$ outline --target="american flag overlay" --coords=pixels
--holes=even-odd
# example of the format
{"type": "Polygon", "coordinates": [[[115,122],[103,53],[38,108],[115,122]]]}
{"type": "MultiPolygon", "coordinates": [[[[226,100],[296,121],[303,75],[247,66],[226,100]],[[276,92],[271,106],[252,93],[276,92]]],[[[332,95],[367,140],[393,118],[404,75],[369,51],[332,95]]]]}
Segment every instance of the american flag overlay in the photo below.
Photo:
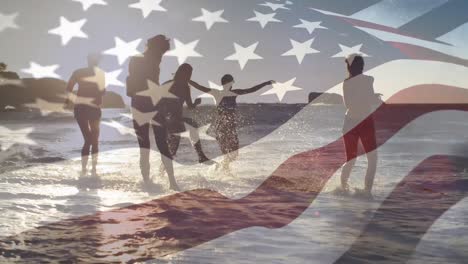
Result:
{"type": "Polygon", "coordinates": [[[468,263],[468,122],[468,0],[61,0],[0,0],[0,263],[468,263]]]}

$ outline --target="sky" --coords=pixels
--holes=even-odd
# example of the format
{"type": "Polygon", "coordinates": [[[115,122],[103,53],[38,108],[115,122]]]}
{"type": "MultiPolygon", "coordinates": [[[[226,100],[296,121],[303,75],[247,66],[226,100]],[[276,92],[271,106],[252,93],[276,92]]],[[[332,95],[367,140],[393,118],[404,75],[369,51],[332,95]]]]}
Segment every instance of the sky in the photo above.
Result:
{"type": "MultiPolygon", "coordinates": [[[[241,98],[240,102],[305,103],[309,92],[327,90],[339,83],[346,77],[344,58],[339,56],[343,51],[341,46],[352,47],[362,45],[359,51],[366,54],[366,68],[370,69],[392,60],[406,58],[398,50],[373,36],[354,27],[335,17],[328,16],[309,8],[320,9],[405,30],[410,33],[421,35],[432,41],[438,39],[468,50],[465,45],[468,34],[468,15],[459,10],[468,10],[468,1],[450,0],[358,0],[349,1],[329,0],[291,0],[291,5],[284,0],[277,1],[241,0],[150,0],[158,3],[165,11],[155,11],[145,14],[139,9],[129,7],[140,0],[105,0],[107,5],[93,5],[86,10],[77,0],[2,0],[0,11],[0,61],[6,62],[11,70],[18,72],[23,77],[32,77],[28,71],[31,61],[43,66],[58,65],[55,74],[66,81],[73,71],[86,65],[86,56],[92,52],[105,52],[115,47],[115,37],[127,42],[141,40],[137,50],[144,51],[146,39],[158,34],[166,34],[172,41],[171,47],[175,48],[175,40],[185,44],[198,40],[194,50],[202,57],[189,57],[186,62],[194,67],[193,79],[204,85],[210,82],[218,84],[222,75],[228,73],[234,75],[237,88],[247,88],[272,78],[280,83],[294,81],[292,86],[302,88],[277,94],[264,94],[267,88],[255,94],[241,98]],[[80,30],[88,36],[84,38],[73,38],[64,45],[60,36],[49,32],[59,26],[62,17],[70,21],[86,20],[80,30]],[[254,52],[263,59],[248,61],[243,68],[238,61],[225,59],[235,53],[235,44],[244,47],[248,47],[258,43],[254,52]],[[212,12],[223,10],[221,17],[228,22],[216,23],[208,30],[205,23],[192,20],[202,15],[202,8],[212,12]],[[301,43],[312,40],[309,51],[300,62],[295,56],[281,56],[293,48],[291,40],[301,43]],[[270,22],[263,28],[259,22],[248,20],[256,16],[254,11],[265,14],[274,14],[274,18],[282,22],[270,22]],[[311,33],[304,28],[294,28],[301,23],[301,19],[313,22],[320,22],[320,26],[311,33]],[[2,28],[2,16],[16,14],[14,22],[18,28],[2,28]],[[284,4],[283,8],[275,10],[264,3],[284,4]]],[[[115,55],[104,55],[101,66],[106,72],[121,70],[118,80],[124,83],[128,70],[128,60],[120,64],[115,55]]],[[[165,56],[161,65],[161,81],[169,80],[179,65],[177,57],[165,56]]],[[[107,88],[125,95],[125,87],[112,85],[107,88]]]]}

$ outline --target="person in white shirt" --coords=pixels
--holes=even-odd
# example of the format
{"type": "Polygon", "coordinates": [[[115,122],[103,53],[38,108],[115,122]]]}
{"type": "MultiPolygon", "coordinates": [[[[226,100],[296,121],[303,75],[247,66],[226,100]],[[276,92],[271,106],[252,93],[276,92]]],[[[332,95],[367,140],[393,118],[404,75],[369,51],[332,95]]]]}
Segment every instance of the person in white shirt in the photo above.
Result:
{"type": "Polygon", "coordinates": [[[374,122],[372,115],[373,105],[377,98],[373,86],[374,78],[363,74],[364,66],[364,60],[362,56],[358,54],[352,54],[345,59],[349,76],[343,83],[343,97],[345,106],[347,109],[343,129],[346,152],[347,163],[343,166],[341,176],[341,186],[344,192],[349,192],[348,179],[357,157],[358,143],[360,141],[365,151],[368,162],[368,166],[365,179],[365,186],[364,190],[357,190],[357,194],[360,194],[366,197],[372,197],[371,193],[375,176],[377,163],[376,140],[374,122]]]}

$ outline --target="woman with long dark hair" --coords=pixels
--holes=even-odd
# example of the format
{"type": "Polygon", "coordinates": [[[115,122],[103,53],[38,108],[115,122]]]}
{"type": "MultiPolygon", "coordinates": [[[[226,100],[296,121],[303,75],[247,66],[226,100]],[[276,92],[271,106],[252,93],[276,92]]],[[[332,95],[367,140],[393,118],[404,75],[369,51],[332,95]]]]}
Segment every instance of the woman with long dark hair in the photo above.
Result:
{"type": "Polygon", "coordinates": [[[74,106],[74,114],[83,136],[84,142],[81,152],[82,160],[82,168],[81,175],[84,176],[87,174],[87,166],[90,152],[92,156],[92,168],[91,172],[93,176],[97,176],[96,170],[98,159],[98,145],[100,129],[101,111],[102,99],[105,92],[105,73],[98,67],[100,56],[96,54],[88,55],[88,67],[76,70],[72,75],[68,82],[66,90],[69,94],[66,105],[72,97],[76,98],[73,100],[74,106]],[[78,90],[76,96],[72,96],[73,87],[78,83],[78,90]]]}
{"type": "MultiPolygon", "coordinates": [[[[156,123],[154,130],[156,139],[156,143],[161,154],[161,157],[164,168],[168,175],[170,183],[170,188],[174,190],[180,190],[175,180],[174,175],[172,159],[176,152],[180,141],[180,136],[179,134],[186,131],[183,114],[183,108],[184,102],[190,109],[201,103],[200,98],[192,102],[190,88],[188,83],[192,75],[193,69],[190,65],[185,63],[178,68],[174,76],[174,79],[163,84],[160,88],[161,92],[168,91],[168,94],[164,95],[156,107],[157,113],[154,119],[156,123]]],[[[199,149],[198,151],[199,155],[204,155],[201,149],[201,145],[198,145],[199,149]]]]}
{"type": "Polygon", "coordinates": [[[348,180],[351,172],[356,160],[358,147],[358,142],[360,141],[365,150],[368,163],[367,172],[365,178],[365,186],[364,190],[358,190],[358,193],[370,198],[376,171],[377,162],[376,141],[374,122],[372,116],[372,106],[376,99],[373,86],[374,78],[363,74],[365,62],[362,56],[358,54],[352,54],[345,59],[349,76],[343,83],[343,93],[344,103],[347,109],[343,129],[347,161],[342,169],[341,176],[341,186],[344,192],[349,192],[348,180]]]}

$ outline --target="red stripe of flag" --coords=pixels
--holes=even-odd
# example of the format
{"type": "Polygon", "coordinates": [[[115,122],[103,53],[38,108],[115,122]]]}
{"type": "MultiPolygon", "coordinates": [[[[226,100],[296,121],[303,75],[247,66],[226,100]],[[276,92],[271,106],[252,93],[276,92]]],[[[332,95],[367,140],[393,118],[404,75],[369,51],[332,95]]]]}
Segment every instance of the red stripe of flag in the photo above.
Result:
{"type": "MultiPolygon", "coordinates": [[[[120,261],[127,258],[132,261],[142,261],[174,253],[191,248],[235,231],[250,227],[259,226],[270,228],[280,228],[290,223],[302,214],[320,192],[330,178],[346,162],[342,138],[321,148],[305,152],[291,157],[276,169],[259,187],[246,197],[236,200],[231,200],[214,191],[203,189],[188,191],[168,196],[148,202],[86,216],[69,219],[46,225],[12,236],[0,239],[2,255],[6,257],[20,256],[27,261],[54,260],[120,261]],[[11,242],[26,241],[26,248],[11,248],[11,242]]],[[[377,132],[377,145],[381,146],[407,124],[421,115],[440,110],[468,110],[468,104],[421,104],[387,105],[383,104],[374,114],[377,132]]],[[[434,95],[456,92],[468,101],[468,91],[460,88],[443,86],[433,87],[434,95]]],[[[416,87],[399,92],[409,94],[416,87]]],[[[454,204],[446,204],[445,211],[454,204]]],[[[358,155],[365,154],[361,149],[358,155]]]]}

